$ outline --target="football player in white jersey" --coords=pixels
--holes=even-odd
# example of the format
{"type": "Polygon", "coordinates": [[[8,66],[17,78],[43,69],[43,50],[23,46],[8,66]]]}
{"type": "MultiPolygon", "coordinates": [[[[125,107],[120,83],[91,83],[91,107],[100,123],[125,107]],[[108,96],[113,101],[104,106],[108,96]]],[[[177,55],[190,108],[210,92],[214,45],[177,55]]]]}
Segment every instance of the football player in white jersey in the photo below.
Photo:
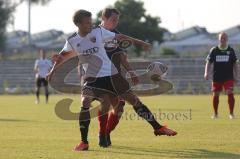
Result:
{"type": "Polygon", "coordinates": [[[109,109],[111,102],[112,96],[117,96],[121,95],[127,102],[131,104],[138,115],[143,118],[153,127],[155,135],[164,135],[173,136],[178,133],[161,125],[156,121],[153,115],[147,107],[143,104],[141,102],[137,96],[133,94],[128,83],[118,72],[116,68],[108,57],[104,48],[104,43],[115,38],[118,40],[125,39],[131,40],[131,37],[121,34],[116,34],[105,29],[99,26],[95,28],[92,28],[92,24],[91,13],[85,10],[79,10],[74,13],[73,20],[74,24],[78,27],[78,31],[68,38],[65,45],[51,71],[48,75],[46,79],[50,80],[56,66],[61,59],[65,54],[69,54],[74,52],[79,58],[80,65],[81,63],[85,71],[85,81],[84,86],[82,90],[82,107],[80,112],[79,121],[81,135],[81,139],[80,143],[73,150],[78,151],[88,150],[89,147],[88,142],[88,130],[90,122],[90,114],[89,109],[93,100],[97,98],[100,102],[102,106],[101,115],[105,114],[109,109]]]}
{"type": "Polygon", "coordinates": [[[48,103],[49,92],[48,89],[48,81],[45,79],[50,70],[51,70],[52,66],[52,62],[46,58],[46,54],[45,50],[41,49],[39,50],[39,54],[40,58],[35,61],[34,69],[35,73],[36,85],[36,103],[37,105],[40,101],[39,96],[40,92],[40,88],[43,84],[45,91],[45,98],[46,96],[45,102],[48,103]]]}

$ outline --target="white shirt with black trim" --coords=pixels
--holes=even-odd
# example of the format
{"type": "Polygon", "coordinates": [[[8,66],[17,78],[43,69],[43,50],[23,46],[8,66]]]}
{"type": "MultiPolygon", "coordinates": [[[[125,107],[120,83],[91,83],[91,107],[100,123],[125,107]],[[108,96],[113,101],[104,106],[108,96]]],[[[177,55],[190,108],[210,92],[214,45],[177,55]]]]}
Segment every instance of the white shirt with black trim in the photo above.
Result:
{"type": "Polygon", "coordinates": [[[37,59],[35,62],[34,69],[37,70],[36,77],[37,78],[45,78],[47,74],[48,74],[52,67],[52,62],[49,60],[45,58],[46,59],[39,58],[41,59],[37,59]]]}
{"type": "Polygon", "coordinates": [[[106,51],[104,47],[105,42],[111,40],[115,39],[115,33],[109,31],[99,26],[97,27],[92,29],[92,31],[84,37],[82,37],[77,33],[75,33],[66,40],[66,42],[62,50],[62,52],[64,52],[75,51],[78,55],[80,62],[83,66],[83,68],[86,74],[84,75],[87,77],[101,77],[110,76],[118,73],[117,69],[108,57],[106,51]]]}

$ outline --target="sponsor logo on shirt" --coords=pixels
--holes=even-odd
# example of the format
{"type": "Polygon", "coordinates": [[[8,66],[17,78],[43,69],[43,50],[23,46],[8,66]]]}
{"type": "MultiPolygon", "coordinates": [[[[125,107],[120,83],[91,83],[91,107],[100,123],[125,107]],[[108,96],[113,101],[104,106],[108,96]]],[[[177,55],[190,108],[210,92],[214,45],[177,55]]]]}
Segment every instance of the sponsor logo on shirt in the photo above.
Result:
{"type": "Polygon", "coordinates": [[[228,62],[229,60],[229,55],[220,55],[216,56],[216,62],[228,62]]]}
{"type": "Polygon", "coordinates": [[[86,50],[83,50],[83,55],[88,55],[97,53],[99,49],[98,47],[94,47],[86,50]]]}

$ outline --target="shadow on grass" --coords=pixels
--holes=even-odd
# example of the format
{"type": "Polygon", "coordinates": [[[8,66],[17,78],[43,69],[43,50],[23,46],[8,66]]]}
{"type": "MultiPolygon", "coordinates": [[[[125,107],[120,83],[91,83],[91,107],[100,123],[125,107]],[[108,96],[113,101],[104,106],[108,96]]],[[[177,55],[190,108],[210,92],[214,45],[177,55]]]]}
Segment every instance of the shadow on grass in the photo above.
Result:
{"type": "Polygon", "coordinates": [[[219,152],[210,150],[202,149],[195,149],[175,150],[165,150],[150,148],[136,148],[124,146],[112,146],[112,147],[108,149],[108,153],[113,153],[131,155],[142,156],[161,157],[180,158],[187,158],[192,159],[196,158],[213,159],[238,159],[240,158],[240,154],[236,154],[227,152],[219,152]],[[120,150],[122,151],[117,151],[120,150]]]}
{"type": "Polygon", "coordinates": [[[33,122],[29,120],[13,119],[4,119],[0,118],[0,122],[33,122]]]}

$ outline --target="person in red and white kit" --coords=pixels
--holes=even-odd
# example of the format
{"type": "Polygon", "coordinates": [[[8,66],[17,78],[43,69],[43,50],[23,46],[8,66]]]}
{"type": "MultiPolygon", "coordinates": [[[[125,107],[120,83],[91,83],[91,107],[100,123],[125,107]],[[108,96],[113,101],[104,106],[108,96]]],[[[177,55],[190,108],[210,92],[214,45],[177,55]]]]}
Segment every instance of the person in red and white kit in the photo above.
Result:
{"type": "Polygon", "coordinates": [[[230,113],[229,116],[230,120],[235,118],[234,113],[234,105],[235,101],[233,92],[234,84],[237,80],[237,71],[238,73],[237,64],[237,58],[234,49],[228,45],[228,37],[226,33],[222,32],[218,35],[219,41],[219,45],[212,48],[210,51],[209,55],[207,56],[205,70],[204,78],[207,80],[209,79],[209,75],[211,64],[213,65],[213,80],[212,84],[213,98],[213,105],[214,113],[212,117],[214,119],[218,118],[218,114],[219,96],[223,88],[226,92],[228,96],[228,101],[230,113]]]}
{"type": "Polygon", "coordinates": [[[46,54],[45,50],[41,49],[40,48],[39,53],[40,58],[35,61],[34,69],[35,73],[36,83],[36,104],[39,104],[40,101],[39,96],[40,92],[40,88],[43,84],[45,91],[45,93],[46,101],[44,102],[48,103],[49,92],[48,89],[48,81],[45,79],[50,70],[51,70],[52,66],[52,62],[46,58],[46,54]]]}

